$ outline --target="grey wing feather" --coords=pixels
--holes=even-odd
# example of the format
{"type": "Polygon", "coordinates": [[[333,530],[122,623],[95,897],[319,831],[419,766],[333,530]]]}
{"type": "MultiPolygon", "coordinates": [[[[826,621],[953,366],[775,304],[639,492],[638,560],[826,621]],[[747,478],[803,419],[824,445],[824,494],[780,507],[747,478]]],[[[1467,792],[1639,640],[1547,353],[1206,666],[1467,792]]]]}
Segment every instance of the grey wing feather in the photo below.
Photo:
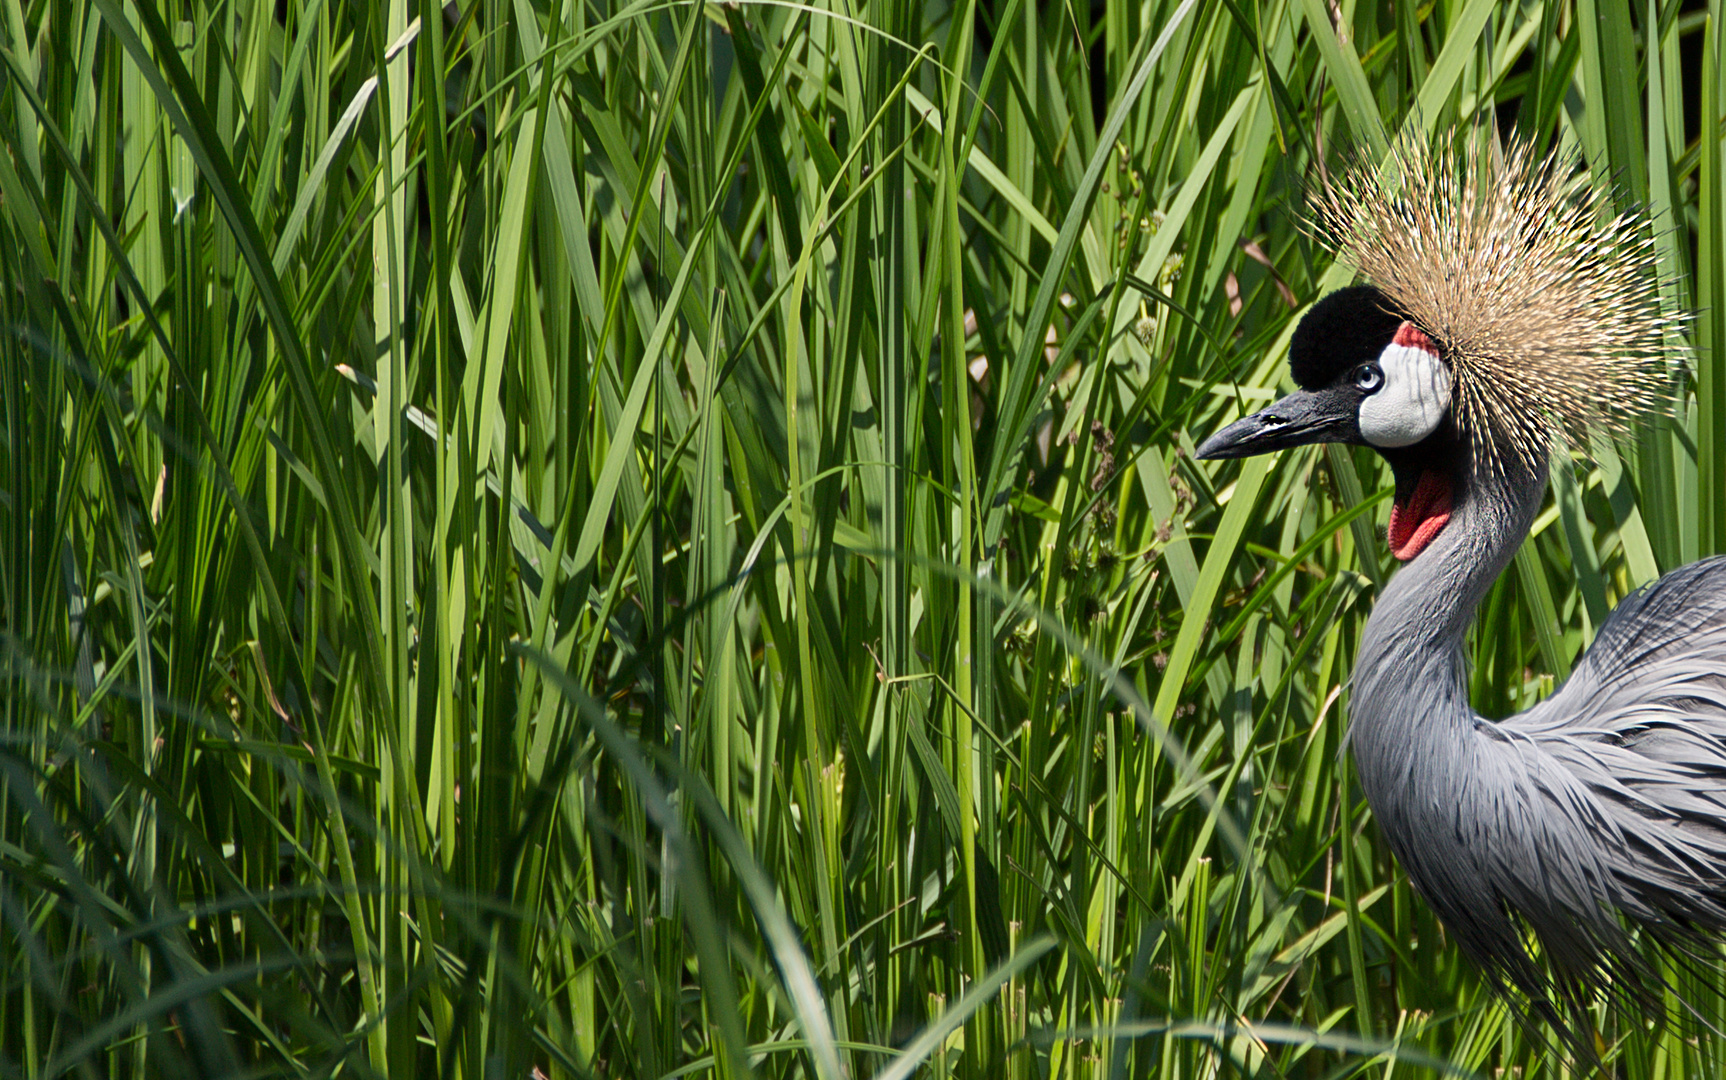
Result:
{"type": "Polygon", "coordinates": [[[1597,857],[1612,881],[1600,898],[1644,920],[1684,929],[1726,926],[1726,558],[1712,558],[1680,568],[1631,595],[1611,614],[1568,681],[1546,701],[1495,726],[1510,740],[1530,743],[1560,776],[1548,795],[1569,804],[1563,817],[1598,829],[1602,844],[1597,857]]]}

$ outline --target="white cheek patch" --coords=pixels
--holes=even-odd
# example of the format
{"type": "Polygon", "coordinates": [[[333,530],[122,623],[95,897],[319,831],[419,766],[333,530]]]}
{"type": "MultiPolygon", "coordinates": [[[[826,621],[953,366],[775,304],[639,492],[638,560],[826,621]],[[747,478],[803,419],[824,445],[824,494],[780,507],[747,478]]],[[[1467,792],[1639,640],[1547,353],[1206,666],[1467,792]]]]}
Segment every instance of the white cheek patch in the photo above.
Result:
{"type": "Polygon", "coordinates": [[[1374,446],[1389,448],[1410,446],[1429,436],[1443,420],[1451,402],[1451,373],[1435,353],[1413,345],[1393,344],[1383,351],[1378,362],[1384,377],[1383,386],[1362,400],[1359,410],[1359,429],[1364,440],[1374,446]]]}

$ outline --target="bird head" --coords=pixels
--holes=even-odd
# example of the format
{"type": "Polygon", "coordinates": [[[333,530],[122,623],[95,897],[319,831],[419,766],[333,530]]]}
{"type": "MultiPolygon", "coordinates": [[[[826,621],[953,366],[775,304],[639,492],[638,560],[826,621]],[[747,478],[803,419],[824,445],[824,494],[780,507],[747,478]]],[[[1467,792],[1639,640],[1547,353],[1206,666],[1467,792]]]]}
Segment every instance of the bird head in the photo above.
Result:
{"type": "Polygon", "coordinates": [[[1201,459],[1237,458],[1310,443],[1335,442],[1373,447],[1391,464],[1397,485],[1388,539],[1398,559],[1413,559],[1448,523],[1460,457],[1458,431],[1452,415],[1453,376],[1438,347],[1389,297],[1372,285],[1340,289],[1314,305],[1295,330],[1289,349],[1290,372],[1300,389],[1263,410],[1235,422],[1210,437],[1197,450],[1201,459]]]}
{"type": "Polygon", "coordinates": [[[1646,214],[1611,214],[1610,194],[1559,153],[1541,159],[1528,144],[1514,141],[1501,153],[1442,142],[1401,144],[1382,165],[1362,163],[1312,198],[1309,229],[1368,282],[1331,293],[1311,307],[1290,338],[1289,361],[1296,392],[1214,434],[1197,449],[1200,459],[1238,458],[1311,443],[1330,442],[1370,446],[1389,462],[1397,483],[1388,539],[1397,558],[1413,559],[1440,533],[1469,485],[1536,469],[1556,438],[1586,446],[1590,432],[1624,433],[1633,418],[1665,399],[1670,383],[1664,358],[1676,319],[1661,312],[1656,250],[1646,214]]]}

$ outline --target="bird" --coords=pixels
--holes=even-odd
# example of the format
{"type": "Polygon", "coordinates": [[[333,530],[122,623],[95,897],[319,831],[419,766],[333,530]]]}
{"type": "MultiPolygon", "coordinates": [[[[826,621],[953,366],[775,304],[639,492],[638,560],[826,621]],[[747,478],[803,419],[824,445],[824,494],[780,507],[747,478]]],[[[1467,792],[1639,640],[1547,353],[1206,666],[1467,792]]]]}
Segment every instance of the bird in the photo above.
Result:
{"type": "Polygon", "coordinates": [[[1382,587],[1363,630],[1352,673],[1348,744],[1377,827],[1412,885],[1494,989],[1586,1053],[1595,1046],[1585,1011],[1602,999],[1660,1009],[1659,954],[1705,965],[1726,926],[1726,558],[1703,558],[1630,593],[1606,618],[1569,677],[1543,700],[1512,716],[1489,720],[1471,708],[1465,641],[1478,605],[1521,546],[1541,508],[1553,459],[1566,469],[1589,437],[1621,435],[1672,398],[1683,377],[1682,316],[1665,313],[1659,299],[1661,268],[1645,212],[1618,214],[1579,163],[1512,137],[1508,143],[1438,139],[1395,148],[1385,163],[1356,165],[1312,197],[1305,223],[1361,280],[1319,299],[1298,322],[1287,351],[1295,392],[1218,430],[1196,449],[1200,460],[1234,459],[1320,442],[1370,447],[1388,464],[1395,484],[1386,542],[1400,565],[1382,587]]]}

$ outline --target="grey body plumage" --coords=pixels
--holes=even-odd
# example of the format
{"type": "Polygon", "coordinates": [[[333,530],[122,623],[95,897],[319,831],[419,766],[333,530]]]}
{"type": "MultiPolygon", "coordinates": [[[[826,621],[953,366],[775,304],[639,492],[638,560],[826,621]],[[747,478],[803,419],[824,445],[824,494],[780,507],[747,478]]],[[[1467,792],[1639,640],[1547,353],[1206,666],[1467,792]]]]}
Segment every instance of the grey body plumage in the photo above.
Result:
{"type": "Polygon", "coordinates": [[[1615,911],[1676,942],[1697,931],[1726,929],[1726,559],[1711,559],[1686,566],[1633,594],[1611,614],[1565,684],[1538,705],[1500,721],[1482,719],[1469,704],[1464,641],[1476,607],[1526,537],[1544,491],[1544,468],[1499,475],[1478,469],[1437,540],[1389,580],[1368,621],[1354,670],[1350,738],[1360,781],[1387,843],[1458,945],[1484,968],[1542,1002],[1556,995],[1581,1005],[1603,971],[1623,990],[1644,994],[1642,962],[1615,911]],[[1544,976],[1511,912],[1520,916],[1544,946],[1553,978],[1544,976]]]}
{"type": "Polygon", "coordinates": [[[1391,465],[1396,487],[1387,539],[1403,566],[1381,590],[1362,637],[1352,676],[1349,738],[1361,785],[1385,841],[1454,940],[1501,988],[1514,987],[1585,1054],[1594,1052],[1578,1010],[1603,997],[1655,1004],[1661,987],[1646,947],[1701,960],[1726,928],[1726,557],[1692,563],[1629,595],[1608,618],[1566,682],[1540,704],[1504,720],[1486,720],[1471,708],[1464,642],[1478,606],[1527,536],[1545,495],[1549,449],[1565,435],[1617,432],[1665,393],[1662,354],[1676,321],[1660,312],[1643,225],[1629,215],[1608,220],[1581,173],[1515,145],[1498,158],[1399,152],[1400,184],[1385,185],[1382,171],[1365,169],[1319,200],[1318,217],[1371,284],[1340,290],[1314,304],[1291,337],[1289,359],[1298,391],[1214,434],[1199,447],[1200,459],[1235,458],[1323,441],[1371,446],[1391,465]]]}

